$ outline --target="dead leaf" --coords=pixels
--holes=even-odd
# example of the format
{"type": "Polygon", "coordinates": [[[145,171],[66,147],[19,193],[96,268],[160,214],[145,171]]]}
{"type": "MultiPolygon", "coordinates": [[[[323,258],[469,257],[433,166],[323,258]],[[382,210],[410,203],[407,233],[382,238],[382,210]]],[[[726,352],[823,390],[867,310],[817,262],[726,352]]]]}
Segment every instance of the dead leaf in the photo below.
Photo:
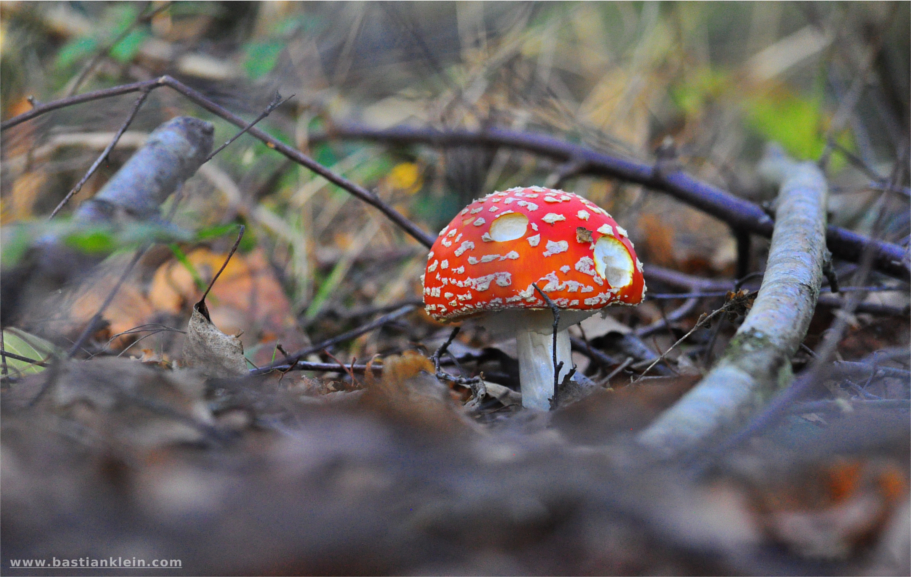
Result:
{"type": "MultiPolygon", "coordinates": [[[[210,292],[208,300],[212,322],[228,334],[244,332],[243,342],[249,350],[260,344],[281,343],[287,350],[297,350],[310,344],[307,338],[298,328],[290,302],[269,267],[268,261],[262,250],[256,250],[246,254],[234,254],[210,292]]],[[[149,300],[155,308],[177,314],[181,313],[199,298],[201,293],[189,271],[179,262],[171,261],[156,270],[149,292],[149,300]]],[[[187,258],[204,281],[208,282],[224,263],[228,254],[199,248],[188,254],[187,258]]],[[[251,360],[258,364],[265,364],[272,360],[273,346],[262,346],[251,360]]]]}
{"type": "Polygon", "coordinates": [[[224,378],[247,375],[247,366],[243,351],[243,346],[238,335],[227,335],[220,330],[198,310],[194,308],[188,327],[184,353],[184,360],[187,365],[198,369],[208,376],[216,378],[224,378]]]}

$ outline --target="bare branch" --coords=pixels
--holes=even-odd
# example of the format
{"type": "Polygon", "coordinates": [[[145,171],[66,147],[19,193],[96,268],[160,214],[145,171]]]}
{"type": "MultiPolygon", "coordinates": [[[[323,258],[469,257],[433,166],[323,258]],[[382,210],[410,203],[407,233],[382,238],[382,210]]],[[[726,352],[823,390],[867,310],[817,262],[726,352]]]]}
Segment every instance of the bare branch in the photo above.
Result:
{"type": "MultiPolygon", "coordinates": [[[[314,143],[334,138],[369,140],[401,145],[421,143],[439,147],[454,147],[475,146],[492,148],[505,147],[521,150],[567,162],[584,164],[579,173],[605,176],[643,185],[654,190],[664,192],[729,224],[733,227],[769,238],[773,229],[773,219],[759,206],[714,186],[698,180],[679,170],[656,170],[655,166],[613,156],[576,144],[545,135],[519,132],[497,128],[480,131],[453,130],[444,132],[428,128],[397,127],[380,130],[350,125],[335,125],[329,133],[310,135],[309,142],[314,143]]],[[[827,246],[836,257],[852,262],[858,262],[866,246],[874,246],[874,266],[878,271],[903,280],[911,280],[911,270],[903,260],[906,251],[901,247],[884,241],[872,239],[842,228],[829,226],[826,232],[827,246]]]]}

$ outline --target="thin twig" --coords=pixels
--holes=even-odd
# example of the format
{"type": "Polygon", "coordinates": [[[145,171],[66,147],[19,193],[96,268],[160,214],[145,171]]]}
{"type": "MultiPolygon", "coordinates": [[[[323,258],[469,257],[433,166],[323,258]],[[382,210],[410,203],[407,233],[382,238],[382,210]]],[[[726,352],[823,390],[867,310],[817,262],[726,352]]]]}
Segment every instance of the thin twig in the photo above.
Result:
{"type": "Polygon", "coordinates": [[[459,326],[455,326],[446,341],[435,351],[431,357],[431,361],[433,362],[436,372],[440,372],[440,360],[443,354],[445,354],[449,347],[460,331],[461,327],[459,326]]]}
{"type": "Polygon", "coordinates": [[[292,95],[283,99],[277,91],[273,99],[264,111],[256,118],[222,145],[211,153],[206,160],[207,162],[249,130],[251,128],[264,119],[279,106],[287,101],[295,95],[292,95]]]}
{"type": "MultiPolygon", "coordinates": [[[[8,367],[6,359],[6,352],[5,347],[4,332],[0,326],[0,353],[4,354],[0,360],[0,376],[5,377],[8,375],[8,367]]],[[[31,360],[26,362],[32,362],[31,360]]]]}
{"type": "MultiPolygon", "coordinates": [[[[464,131],[440,132],[432,129],[396,128],[381,130],[335,126],[331,135],[311,135],[309,142],[314,144],[331,136],[391,142],[412,143],[422,142],[439,146],[504,146],[565,160],[572,158],[584,159],[588,164],[584,173],[602,175],[644,185],[656,190],[665,192],[730,224],[744,227],[754,233],[771,237],[773,220],[758,206],[679,171],[671,174],[657,173],[653,166],[603,154],[583,146],[542,135],[492,128],[480,132],[464,131]]],[[[98,91],[39,105],[27,112],[1,123],[1,131],[56,109],[77,104],[138,91],[148,87],[168,86],[214,114],[240,127],[244,127],[247,123],[187,86],[168,76],[98,91]]],[[[282,143],[255,127],[249,133],[290,159],[304,166],[360,199],[377,208],[396,224],[426,247],[431,247],[436,238],[422,230],[372,193],[325,168],[302,153],[282,143]]],[[[868,244],[874,244],[876,270],[904,280],[911,280],[911,269],[903,262],[904,248],[887,242],[872,240],[859,234],[830,225],[827,230],[828,247],[839,258],[857,262],[868,244]]]]}
{"type": "MultiPolygon", "coordinates": [[[[472,393],[473,398],[479,401],[487,396],[487,389],[482,377],[456,377],[441,370],[441,359],[442,355],[447,354],[449,347],[459,332],[461,327],[455,326],[446,341],[435,351],[431,357],[435,370],[435,376],[440,380],[444,380],[470,389],[472,393]]],[[[457,368],[461,369],[455,356],[449,353],[450,357],[457,368]]]]}
{"type": "Polygon", "coordinates": [[[104,313],[134,268],[151,245],[151,243],[147,243],[136,252],[128,265],[120,276],[115,286],[111,289],[98,310],[85,327],[68,352],[66,357],[69,359],[73,358],[88,338],[96,329],[96,325],[101,319],[104,313]]]}
{"type": "MultiPolygon", "coordinates": [[[[550,409],[553,410],[558,406],[558,398],[559,388],[561,381],[559,374],[564,365],[563,361],[557,362],[557,335],[560,318],[559,309],[549,296],[540,289],[535,282],[532,285],[549,306],[554,317],[552,337],[552,358],[554,369],[554,390],[553,395],[550,400],[550,409]]],[[[569,381],[575,373],[577,367],[573,366],[564,378],[563,382],[569,381]]]]}
{"type": "Polygon", "coordinates": [[[149,21],[155,16],[170,7],[171,2],[167,2],[157,8],[147,15],[142,14],[151,2],[146,2],[140,11],[134,22],[109,43],[100,49],[84,67],[77,78],[73,81],[73,85],[67,91],[66,96],[73,96],[101,59],[110,52],[113,48],[134,31],[139,24],[149,21]]]}
{"type": "MultiPolygon", "coordinates": [[[[38,360],[33,359],[13,353],[8,352],[4,350],[0,350],[0,356],[2,356],[4,366],[6,371],[6,359],[8,358],[28,363],[34,365],[45,367],[49,366],[49,362],[38,360]]],[[[5,377],[6,372],[2,373],[5,377]]]]}
{"type": "Polygon", "coordinates": [[[604,382],[608,386],[612,378],[621,372],[628,367],[636,360],[632,357],[627,357],[624,361],[605,377],[604,382]]]}
{"type": "Polygon", "coordinates": [[[206,290],[200,299],[200,303],[204,301],[217,280],[218,279],[237,250],[245,232],[245,225],[240,225],[238,236],[221,267],[211,280],[206,290]]]}
{"type": "Polygon", "coordinates": [[[78,193],[91,176],[95,173],[100,166],[108,157],[111,152],[134,119],[140,108],[152,90],[148,88],[140,92],[140,96],[135,102],[129,114],[112,140],[99,156],[86,173],[74,187],[60,202],[48,217],[48,221],[54,218],[71,199],[74,195],[78,193]]]}
{"type": "Polygon", "coordinates": [[[639,377],[632,381],[632,384],[639,382],[656,364],[664,359],[668,353],[685,340],[693,333],[718,314],[726,310],[727,302],[725,306],[716,310],[709,314],[703,313],[700,318],[691,330],[673,344],[665,351],[656,358],[639,376],[639,377]]]}
{"type": "Polygon", "coordinates": [[[369,323],[295,352],[283,359],[265,367],[251,371],[251,375],[260,374],[273,370],[280,366],[293,366],[309,355],[332,347],[339,343],[353,339],[383,326],[414,310],[417,305],[413,304],[407,304],[390,313],[382,316],[369,323]]]}

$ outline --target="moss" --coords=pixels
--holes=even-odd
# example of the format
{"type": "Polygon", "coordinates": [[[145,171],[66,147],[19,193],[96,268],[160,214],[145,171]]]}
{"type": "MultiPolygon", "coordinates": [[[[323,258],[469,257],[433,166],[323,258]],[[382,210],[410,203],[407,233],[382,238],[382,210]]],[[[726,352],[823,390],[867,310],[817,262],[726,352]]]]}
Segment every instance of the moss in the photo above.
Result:
{"type": "Polygon", "coordinates": [[[772,395],[788,386],[793,377],[789,353],[780,349],[768,335],[756,330],[749,330],[734,337],[727,348],[721,362],[728,362],[748,373],[761,385],[755,388],[757,403],[764,404],[772,395]]]}

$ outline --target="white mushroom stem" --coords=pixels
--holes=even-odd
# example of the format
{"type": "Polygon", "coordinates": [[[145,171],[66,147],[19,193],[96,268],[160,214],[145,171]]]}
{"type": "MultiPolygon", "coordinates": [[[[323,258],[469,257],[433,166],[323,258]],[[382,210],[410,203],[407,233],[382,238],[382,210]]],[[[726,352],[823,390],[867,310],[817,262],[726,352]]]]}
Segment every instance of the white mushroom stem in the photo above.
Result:
{"type": "MultiPolygon", "coordinates": [[[[550,410],[554,389],[553,335],[552,329],[543,332],[525,327],[521,327],[516,330],[517,350],[519,364],[522,400],[523,407],[541,410],[550,410]]],[[[557,331],[556,345],[557,363],[563,362],[560,372],[560,381],[572,367],[570,336],[567,329],[557,331]]]]}
{"type": "MultiPolygon", "coordinates": [[[[554,393],[553,326],[553,314],[551,310],[516,310],[499,312],[486,323],[489,329],[503,336],[512,332],[516,336],[522,398],[523,407],[548,411],[551,407],[551,399],[554,393]]],[[[561,382],[572,368],[571,345],[568,328],[591,316],[595,311],[560,310],[560,324],[558,328],[556,343],[557,364],[563,363],[559,377],[561,382]]]]}

